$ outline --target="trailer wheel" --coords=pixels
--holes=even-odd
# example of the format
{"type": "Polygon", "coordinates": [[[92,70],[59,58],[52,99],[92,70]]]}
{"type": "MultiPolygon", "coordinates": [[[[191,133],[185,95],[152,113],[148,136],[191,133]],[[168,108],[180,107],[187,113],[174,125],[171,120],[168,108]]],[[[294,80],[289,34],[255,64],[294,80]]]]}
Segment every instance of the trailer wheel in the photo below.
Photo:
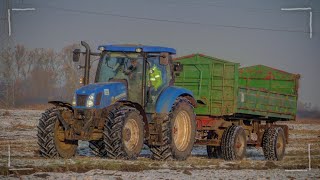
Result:
{"type": "Polygon", "coordinates": [[[177,160],[185,160],[191,153],[195,139],[196,126],[195,121],[195,116],[193,107],[189,101],[186,98],[180,97],[175,102],[170,112],[168,120],[163,120],[163,136],[162,134],[164,145],[160,146],[151,146],[150,148],[152,153],[153,158],[159,160],[165,160],[171,157],[177,160]]]}
{"type": "MultiPolygon", "coordinates": [[[[208,158],[222,158],[221,146],[212,146],[208,145],[206,146],[208,158]]],[[[218,136],[212,131],[209,131],[207,137],[207,139],[214,139],[214,136],[218,136]]]]}
{"type": "Polygon", "coordinates": [[[263,136],[263,146],[262,144],[264,155],[266,160],[272,160],[279,161],[283,159],[285,152],[285,145],[286,145],[284,132],[282,128],[280,127],[271,127],[267,129],[266,129],[263,136]]]}
{"type": "Polygon", "coordinates": [[[104,142],[103,140],[91,140],[93,141],[89,141],[89,148],[90,148],[92,153],[97,156],[101,157],[105,157],[107,152],[105,151],[104,142]]]}
{"type": "Polygon", "coordinates": [[[64,130],[58,118],[58,114],[62,111],[70,111],[69,109],[65,108],[58,107],[54,107],[52,108],[47,110],[43,113],[41,118],[39,119],[39,123],[37,127],[38,131],[37,132],[38,142],[40,155],[44,157],[51,158],[60,157],[65,158],[69,158],[75,155],[78,143],[77,139],[73,141],[67,140],[66,141],[63,137],[64,133],[64,130]]]}
{"type": "Polygon", "coordinates": [[[232,125],[225,130],[222,137],[221,142],[222,157],[226,160],[239,160],[243,159],[246,153],[246,149],[247,145],[246,136],[244,129],[240,126],[232,125]]]}
{"type": "Polygon", "coordinates": [[[221,146],[207,146],[207,150],[208,158],[222,158],[222,155],[221,146]]]}
{"type": "Polygon", "coordinates": [[[104,145],[107,157],[114,159],[120,158],[129,159],[136,159],[140,153],[143,145],[144,135],[144,126],[143,119],[139,111],[133,108],[127,107],[119,107],[121,108],[116,108],[111,112],[109,114],[106,121],[104,129],[104,145]]]}

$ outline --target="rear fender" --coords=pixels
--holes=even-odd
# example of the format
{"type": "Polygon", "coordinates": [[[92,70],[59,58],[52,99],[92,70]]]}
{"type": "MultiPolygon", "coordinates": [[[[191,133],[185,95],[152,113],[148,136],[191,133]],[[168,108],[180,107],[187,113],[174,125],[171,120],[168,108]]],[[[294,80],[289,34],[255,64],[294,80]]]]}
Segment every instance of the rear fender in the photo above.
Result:
{"type": "Polygon", "coordinates": [[[158,98],[156,104],[156,113],[169,113],[176,99],[181,96],[185,97],[190,101],[193,106],[196,106],[196,101],[194,100],[192,91],[188,90],[184,88],[174,86],[170,86],[163,91],[158,98]]]}

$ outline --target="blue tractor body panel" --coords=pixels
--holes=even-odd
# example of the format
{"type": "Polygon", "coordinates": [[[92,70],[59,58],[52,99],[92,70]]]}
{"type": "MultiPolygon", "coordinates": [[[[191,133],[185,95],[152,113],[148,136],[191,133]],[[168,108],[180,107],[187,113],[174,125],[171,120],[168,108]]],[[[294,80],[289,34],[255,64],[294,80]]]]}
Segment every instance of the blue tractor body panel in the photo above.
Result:
{"type": "Polygon", "coordinates": [[[156,113],[169,113],[176,99],[180,96],[189,96],[193,97],[193,95],[192,91],[188,90],[187,89],[174,86],[170,86],[164,90],[163,91],[160,95],[156,103],[156,113]]]}
{"type": "Polygon", "coordinates": [[[142,52],[151,53],[156,53],[167,52],[170,54],[176,54],[176,50],[172,48],[156,46],[150,46],[136,45],[132,46],[128,45],[102,45],[98,47],[98,50],[102,50],[101,49],[112,52],[136,52],[137,47],[142,49],[142,52]]]}
{"type": "Polygon", "coordinates": [[[76,91],[77,104],[79,102],[79,97],[85,98],[85,102],[89,96],[93,93],[94,93],[94,106],[90,107],[91,108],[86,107],[84,103],[80,104],[82,105],[76,104],[78,105],[72,108],[81,109],[101,109],[107,107],[117,101],[126,100],[127,98],[127,91],[126,87],[123,83],[117,82],[109,82],[105,83],[98,83],[90,84],[86,86],[82,87],[76,91]],[[99,97],[97,96],[101,96],[101,98],[100,103],[95,102],[98,101],[99,97]]]}

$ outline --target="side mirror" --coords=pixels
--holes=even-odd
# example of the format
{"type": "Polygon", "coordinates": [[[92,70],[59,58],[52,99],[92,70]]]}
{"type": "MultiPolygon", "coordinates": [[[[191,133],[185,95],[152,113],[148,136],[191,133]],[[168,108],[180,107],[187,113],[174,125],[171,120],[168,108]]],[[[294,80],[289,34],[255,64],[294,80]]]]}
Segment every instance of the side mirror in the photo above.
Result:
{"type": "Polygon", "coordinates": [[[163,53],[160,53],[160,57],[159,62],[160,60],[159,64],[162,65],[168,65],[169,63],[169,53],[165,52],[161,52],[163,53]]]}
{"type": "Polygon", "coordinates": [[[174,71],[177,72],[182,72],[183,70],[183,65],[179,62],[175,63],[174,64],[174,71]]]}
{"type": "Polygon", "coordinates": [[[79,62],[80,58],[81,50],[79,49],[75,49],[73,52],[73,62],[79,62]]]}

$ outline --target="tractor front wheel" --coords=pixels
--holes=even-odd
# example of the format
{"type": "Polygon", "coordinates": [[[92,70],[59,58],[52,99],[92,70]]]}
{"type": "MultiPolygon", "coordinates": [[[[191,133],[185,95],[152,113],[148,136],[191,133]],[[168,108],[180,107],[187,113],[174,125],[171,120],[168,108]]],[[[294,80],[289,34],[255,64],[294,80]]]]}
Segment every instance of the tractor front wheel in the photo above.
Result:
{"type": "Polygon", "coordinates": [[[75,155],[78,143],[78,141],[74,140],[75,141],[65,140],[64,137],[64,130],[58,118],[59,114],[63,111],[71,111],[68,109],[59,107],[55,107],[45,111],[39,121],[39,123],[37,127],[38,131],[37,133],[39,149],[40,155],[44,157],[51,158],[60,157],[65,158],[69,158],[75,155]]]}

